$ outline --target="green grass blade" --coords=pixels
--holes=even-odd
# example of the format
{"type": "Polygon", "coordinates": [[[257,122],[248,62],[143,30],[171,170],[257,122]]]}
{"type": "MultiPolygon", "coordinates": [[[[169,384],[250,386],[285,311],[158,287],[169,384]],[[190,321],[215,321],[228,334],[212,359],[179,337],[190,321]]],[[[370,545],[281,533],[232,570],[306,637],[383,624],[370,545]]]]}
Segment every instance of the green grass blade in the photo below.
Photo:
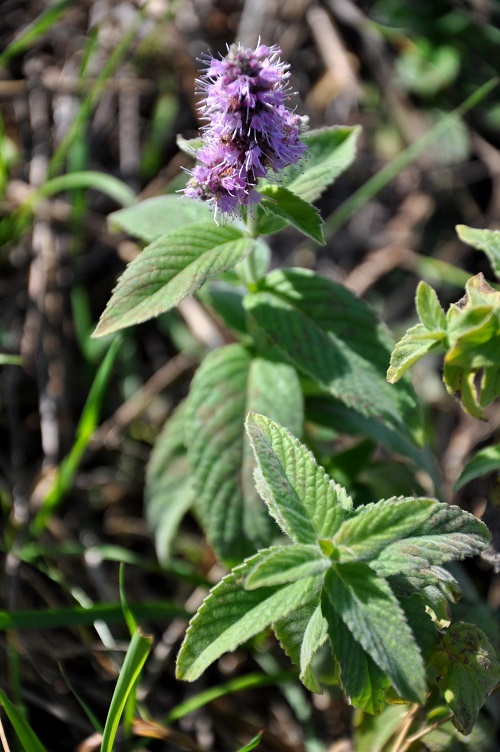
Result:
{"type": "Polygon", "coordinates": [[[136,195],[124,182],[111,175],[89,170],[73,172],[53,178],[47,181],[30,197],[29,201],[30,207],[40,199],[47,198],[63,191],[84,188],[90,188],[105,194],[123,206],[130,206],[136,203],[136,195]]]}
{"type": "Polygon", "coordinates": [[[70,488],[90,439],[97,426],[104,395],[122,339],[117,337],[112,342],[98,370],[92,385],[77,428],[75,441],[71,450],[61,463],[58,470],[54,484],[46,496],[38,513],[32,523],[31,530],[33,534],[38,535],[44,528],[50,516],[61,501],[70,488]]]}
{"type": "Polygon", "coordinates": [[[25,752],[46,752],[45,748],[42,744],[25,719],[7,697],[0,688],[0,702],[3,706],[6,714],[25,752]]]}
{"type": "Polygon", "coordinates": [[[251,752],[251,750],[253,750],[257,748],[261,741],[262,737],[262,732],[258,732],[260,733],[256,736],[249,742],[245,746],[240,748],[237,752],[251,752]]]}
{"type": "Polygon", "coordinates": [[[132,637],[137,630],[138,626],[134,616],[128,604],[125,591],[124,564],[122,561],[119,568],[119,589],[121,608],[131,636],[132,637]]]}
{"type": "Polygon", "coordinates": [[[199,693],[171,709],[164,720],[165,725],[169,725],[218,698],[241,691],[269,686],[282,682],[296,680],[297,674],[296,670],[290,670],[269,675],[256,673],[251,673],[237,678],[218,686],[212,687],[199,693]]]}
{"type": "Polygon", "coordinates": [[[135,22],[130,27],[108,58],[89,92],[83,101],[70,127],[53,155],[49,165],[49,175],[54,175],[62,166],[68,150],[80,133],[82,127],[90,117],[93,109],[109,78],[113,75],[127,51],[142,22],[147,2],[139,12],[135,22]]]}
{"type": "Polygon", "coordinates": [[[0,56],[0,66],[2,66],[12,58],[22,53],[40,36],[50,29],[60,15],[67,7],[71,5],[72,0],[58,0],[52,4],[41,13],[39,17],[30,24],[18,38],[13,40],[7,47],[0,56]]]}
{"type": "Polygon", "coordinates": [[[453,121],[458,119],[482,101],[499,83],[498,79],[492,79],[479,88],[458,107],[441,120],[417,141],[406,148],[356,191],[325,221],[324,232],[326,238],[332,237],[352,215],[376,195],[440,136],[448,130],[453,121]]]}
{"type": "Polygon", "coordinates": [[[153,637],[145,635],[138,630],[133,636],[122,667],[112,699],[105,725],[101,747],[101,752],[113,752],[113,747],[119,723],[128,697],[138,678],[151,649],[153,637]]]}
{"type": "MultiPolygon", "coordinates": [[[[124,618],[121,604],[98,604],[88,607],[78,606],[71,608],[57,608],[16,611],[0,611],[0,632],[12,629],[34,629],[38,630],[76,626],[90,626],[97,621],[103,621],[107,623],[123,623],[124,618]]],[[[130,606],[130,611],[136,619],[168,620],[175,618],[187,618],[188,614],[182,607],[165,600],[144,603],[130,606]]]]}
{"type": "Polygon", "coordinates": [[[15,365],[22,366],[22,356],[4,354],[0,354],[0,365],[15,365]]]}
{"type": "Polygon", "coordinates": [[[66,685],[81,707],[95,731],[102,735],[103,731],[103,727],[99,720],[89,705],[80,695],[73,686],[64,670],[63,666],[61,664],[59,667],[63,678],[66,685]]]}

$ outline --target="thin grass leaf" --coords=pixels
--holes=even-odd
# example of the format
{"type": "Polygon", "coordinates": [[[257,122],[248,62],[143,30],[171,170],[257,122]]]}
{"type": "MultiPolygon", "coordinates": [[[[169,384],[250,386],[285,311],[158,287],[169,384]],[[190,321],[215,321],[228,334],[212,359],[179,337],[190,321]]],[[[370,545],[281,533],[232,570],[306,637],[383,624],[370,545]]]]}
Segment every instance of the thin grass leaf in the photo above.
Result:
{"type": "Polygon", "coordinates": [[[101,747],[101,752],[113,752],[113,747],[120,720],[128,698],[138,678],[151,649],[153,638],[144,634],[137,630],[131,641],[114,691],[105,725],[101,747]]]}
{"type": "Polygon", "coordinates": [[[198,709],[218,698],[239,692],[268,686],[272,686],[281,682],[295,680],[297,675],[296,671],[291,670],[269,675],[254,673],[248,674],[234,679],[221,685],[215,686],[201,692],[176,706],[169,711],[164,720],[164,725],[169,725],[188,715],[198,709]]]}
{"type": "Polygon", "coordinates": [[[97,372],[79,421],[76,432],[76,439],[70,452],[61,463],[58,469],[54,483],[42,502],[42,506],[31,524],[31,531],[36,537],[42,531],[53,513],[71,487],[84,453],[97,426],[105,393],[122,340],[118,336],[113,341],[97,372]]]}
{"type": "Polygon", "coordinates": [[[32,43],[51,28],[60,15],[66,8],[72,4],[72,0],[60,0],[50,4],[17,38],[12,41],[0,55],[0,66],[3,66],[8,61],[27,50],[32,43]]]}
{"type": "Polygon", "coordinates": [[[253,738],[250,742],[243,747],[236,751],[238,752],[251,752],[251,750],[253,750],[257,748],[261,741],[263,732],[259,732],[259,734],[253,738]]]}
{"type": "Polygon", "coordinates": [[[60,664],[59,669],[66,685],[69,689],[81,707],[95,731],[102,735],[103,731],[103,726],[89,705],[80,695],[73,686],[71,681],[67,675],[62,664],[60,664]]]}
{"type": "Polygon", "coordinates": [[[3,706],[6,714],[9,720],[12,725],[24,752],[46,752],[45,748],[20,712],[19,712],[0,688],[0,702],[3,706]]]}
{"type": "Polygon", "coordinates": [[[145,3],[143,7],[139,10],[135,20],[124,35],[106,60],[92,87],[82,103],[69,128],[53,155],[49,164],[48,172],[51,177],[61,168],[69,148],[81,132],[82,127],[90,118],[92,111],[108,81],[115,72],[120,64],[143,21],[148,3],[145,3]]]}
{"type": "Polygon", "coordinates": [[[477,90],[458,107],[432,127],[423,137],[405,149],[356,191],[337,209],[328,218],[325,222],[324,231],[327,239],[334,235],[351,216],[375,196],[405,168],[410,164],[427,148],[438,138],[448,131],[451,124],[481,102],[499,83],[498,79],[492,79],[477,90]]]}
{"type": "MultiPolygon", "coordinates": [[[[124,564],[120,562],[119,575],[119,587],[120,601],[125,621],[129,630],[132,639],[138,630],[137,622],[127,602],[125,591],[124,568],[124,564]]],[[[137,706],[137,695],[136,693],[138,678],[128,695],[123,713],[123,719],[124,733],[126,738],[131,737],[133,720],[136,714],[137,706]]]]}
{"type": "MultiPolygon", "coordinates": [[[[88,607],[78,606],[71,608],[38,609],[19,611],[0,611],[0,632],[12,629],[34,629],[38,630],[70,627],[71,626],[90,626],[99,620],[108,623],[123,623],[124,619],[121,604],[99,604],[88,607]]],[[[129,606],[135,619],[168,620],[178,617],[187,618],[187,612],[182,607],[168,601],[163,600],[129,606]]]]}
{"type": "Polygon", "coordinates": [[[131,206],[137,202],[135,193],[122,181],[114,176],[95,171],[79,171],[52,178],[48,180],[30,196],[27,203],[32,207],[40,200],[54,195],[61,192],[81,188],[93,189],[108,196],[123,206],[131,206]]]}
{"type": "Polygon", "coordinates": [[[13,365],[22,366],[22,357],[20,356],[4,354],[0,354],[0,365],[13,365]]]}
{"type": "Polygon", "coordinates": [[[125,569],[122,561],[119,568],[119,588],[120,602],[125,621],[127,624],[131,638],[137,630],[138,626],[135,618],[127,602],[125,590],[125,569]]]}

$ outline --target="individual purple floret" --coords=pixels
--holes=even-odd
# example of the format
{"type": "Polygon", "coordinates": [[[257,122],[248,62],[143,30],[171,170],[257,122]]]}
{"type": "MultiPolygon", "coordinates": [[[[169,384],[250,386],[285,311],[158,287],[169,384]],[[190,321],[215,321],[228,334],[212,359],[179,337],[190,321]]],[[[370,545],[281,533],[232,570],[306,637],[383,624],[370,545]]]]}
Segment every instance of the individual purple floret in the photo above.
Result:
{"type": "Polygon", "coordinates": [[[260,45],[254,50],[233,43],[225,57],[219,60],[209,56],[204,74],[198,82],[199,92],[205,95],[199,112],[207,124],[203,127],[202,147],[197,156],[200,163],[193,169],[185,191],[186,196],[208,202],[214,207],[216,219],[219,212],[239,217],[240,206],[260,202],[260,196],[255,189],[258,179],[267,175],[269,171],[277,172],[287,166],[298,162],[306,148],[299,138],[304,121],[284,105],[290,96],[288,65],[279,60],[280,48],[260,45]]]}

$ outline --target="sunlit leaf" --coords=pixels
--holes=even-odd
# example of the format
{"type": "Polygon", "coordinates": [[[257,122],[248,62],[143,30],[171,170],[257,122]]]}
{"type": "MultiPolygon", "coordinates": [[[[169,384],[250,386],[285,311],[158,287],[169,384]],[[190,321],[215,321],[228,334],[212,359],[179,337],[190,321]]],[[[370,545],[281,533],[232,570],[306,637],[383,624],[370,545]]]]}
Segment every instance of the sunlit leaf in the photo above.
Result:
{"type": "Polygon", "coordinates": [[[201,675],[207,667],[223,654],[234,650],[241,644],[290,612],[310,600],[314,593],[319,593],[317,577],[306,578],[284,586],[264,587],[253,590],[243,590],[242,585],[251,570],[266,553],[264,550],[237,567],[215,586],[191,621],[178,657],[177,666],[177,677],[191,682],[201,675]]]}
{"type": "Polygon", "coordinates": [[[324,592],[334,610],[338,613],[345,625],[382,672],[388,676],[396,690],[402,698],[416,702],[423,702],[426,685],[424,664],[420,653],[402,610],[385,579],[378,576],[363,561],[343,564],[338,564],[327,572],[325,579],[324,592]]]}
{"type": "Polygon", "coordinates": [[[213,223],[196,223],[172,231],[152,243],[129,264],[119,281],[93,335],[101,336],[125,327],[146,321],[174,307],[182,300],[196,291],[205,281],[215,278],[222,272],[232,267],[252,249],[254,242],[251,238],[245,237],[232,226],[217,226],[213,223]]]}
{"type": "Polygon", "coordinates": [[[270,512],[287,535],[294,541],[307,544],[315,543],[318,538],[331,537],[337,530],[352,504],[344,489],[331,482],[324,469],[318,466],[311,452],[285,429],[262,415],[250,414],[247,419],[247,431],[259,465],[259,472],[257,476],[257,489],[268,506],[270,512]]]}
{"type": "Polygon", "coordinates": [[[176,195],[165,195],[147,199],[136,205],[111,213],[108,218],[109,227],[114,230],[122,230],[143,241],[150,243],[162,236],[179,227],[196,223],[213,221],[213,214],[206,204],[176,195]]]}
{"type": "Polygon", "coordinates": [[[450,627],[442,639],[440,648],[436,651],[433,662],[437,677],[438,686],[445,700],[455,715],[454,724],[465,735],[470,733],[476,721],[478,714],[490,691],[500,683],[500,667],[494,649],[485,635],[476,625],[458,622],[450,627]]]}
{"type": "Polygon", "coordinates": [[[456,230],[459,237],[462,241],[473,247],[486,253],[491,263],[496,276],[500,279],[500,231],[496,230],[480,229],[472,228],[465,225],[457,225],[456,230]]]}

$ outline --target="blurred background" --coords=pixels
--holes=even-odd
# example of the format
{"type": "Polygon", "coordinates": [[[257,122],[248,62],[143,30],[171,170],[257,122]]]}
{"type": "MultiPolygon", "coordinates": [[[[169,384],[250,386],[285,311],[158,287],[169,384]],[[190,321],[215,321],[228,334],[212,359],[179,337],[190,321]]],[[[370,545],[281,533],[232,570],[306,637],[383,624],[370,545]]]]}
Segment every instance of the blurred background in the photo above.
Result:
{"type": "MultiPolygon", "coordinates": [[[[179,562],[158,567],[154,533],[146,524],[143,503],[144,469],[155,439],[169,414],[185,394],[195,368],[205,353],[231,339],[230,333],[197,301],[187,301],[177,310],[126,332],[115,362],[95,380],[109,341],[89,338],[121,271],[140,249],[124,234],[110,232],[106,216],[138,195],[142,199],[181,188],[192,163],[176,146],[176,136],[195,137],[199,127],[194,89],[202,54],[225,54],[228,44],[278,44],[291,67],[297,113],[308,116],[310,126],[362,125],[358,158],[318,203],[326,224],[327,245],[320,248],[291,231],[269,239],[275,265],[311,267],[367,298],[398,336],[415,322],[414,292],[420,278],[434,285],[444,306],[461,298],[466,278],[480,271],[493,281],[487,258],[460,243],[453,228],[459,223],[500,230],[500,86],[460,116],[452,114],[500,71],[500,4],[495,0],[154,0],[142,3],[129,0],[1,0],[0,15],[0,502],[3,565],[0,577],[0,608],[10,611],[118,601],[118,561],[128,560],[127,591],[132,601],[167,597],[183,605],[199,576],[216,578],[215,563],[193,521],[187,520],[176,543],[179,562]],[[49,492],[53,511],[38,527],[29,526],[49,492]],[[78,422],[87,403],[86,423],[78,422]]],[[[3,631],[0,635],[0,680],[29,707],[34,726],[50,750],[92,750],[91,725],[73,691],[104,716],[118,670],[102,644],[119,649],[127,633],[110,629],[97,649],[89,630],[65,626],[48,631],[3,631]]],[[[268,751],[310,750],[308,736],[337,743],[331,750],[348,750],[349,708],[333,696],[298,704],[273,689],[222,698],[185,719],[167,743],[164,729],[150,749],[236,749],[237,741],[265,727],[268,751]]],[[[449,495],[468,455],[491,440],[500,418],[498,409],[485,425],[461,413],[444,391],[437,365],[429,358],[416,368],[414,381],[429,414],[429,440],[441,463],[444,487],[449,495]]],[[[158,639],[154,661],[146,673],[144,694],[153,717],[160,717],[194,689],[174,683],[173,664],[184,622],[153,626],[158,639]]],[[[202,680],[202,687],[235,676],[252,658],[230,655],[202,680]]],[[[485,485],[461,491],[461,502],[473,509],[484,502],[485,485]]],[[[492,606],[498,605],[498,582],[493,576],[484,591],[492,606]]]]}

